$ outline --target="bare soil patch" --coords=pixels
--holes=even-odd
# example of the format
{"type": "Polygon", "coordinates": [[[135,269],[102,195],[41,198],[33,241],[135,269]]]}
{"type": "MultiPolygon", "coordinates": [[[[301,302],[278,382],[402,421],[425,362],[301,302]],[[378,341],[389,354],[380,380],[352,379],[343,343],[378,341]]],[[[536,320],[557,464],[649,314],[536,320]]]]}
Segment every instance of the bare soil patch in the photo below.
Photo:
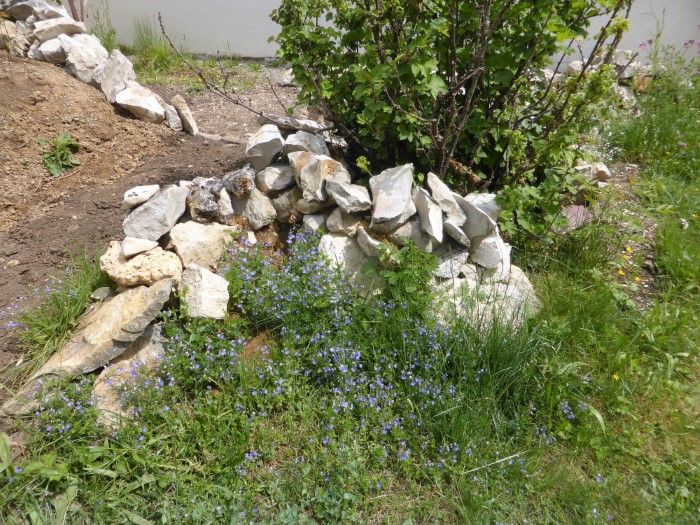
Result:
{"type": "MultiPolygon", "coordinates": [[[[38,301],[33,292],[70,265],[69,252],[83,247],[95,252],[102,251],[109,241],[123,236],[121,202],[125,191],[138,184],[166,184],[201,176],[219,176],[244,164],[244,144],[258,126],[255,115],[206,91],[195,94],[185,94],[183,86],[149,86],[167,99],[179,92],[186,98],[202,131],[231,137],[235,143],[210,140],[171,131],[164,126],[145,123],[132,118],[128,113],[108,103],[100,91],[74,79],[60,67],[12,57],[0,51],[0,220],[0,311],[17,304],[28,308],[38,301]],[[52,177],[43,165],[42,153],[49,148],[36,143],[37,138],[52,139],[66,130],[82,147],[75,156],[82,164],[59,177],[52,177]]],[[[245,95],[245,102],[267,113],[282,114],[279,99],[291,106],[296,95],[296,89],[275,87],[275,94],[266,82],[245,95]]],[[[0,369],[18,359],[21,353],[13,337],[0,326],[0,369]]],[[[273,80],[279,76],[279,70],[270,70],[273,80]]]]}

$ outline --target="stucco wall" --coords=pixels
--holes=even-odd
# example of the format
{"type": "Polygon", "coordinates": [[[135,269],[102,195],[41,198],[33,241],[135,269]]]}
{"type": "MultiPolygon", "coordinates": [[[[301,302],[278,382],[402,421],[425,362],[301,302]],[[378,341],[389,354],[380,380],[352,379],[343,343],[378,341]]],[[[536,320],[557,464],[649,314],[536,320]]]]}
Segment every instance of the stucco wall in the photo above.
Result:
{"type": "MultiPolygon", "coordinates": [[[[268,37],[276,33],[279,27],[269,19],[269,14],[278,4],[280,0],[198,0],[194,1],[176,0],[106,0],[110,8],[112,22],[120,41],[128,43],[131,38],[133,18],[144,15],[155,19],[158,12],[162,13],[168,32],[184,41],[191,52],[213,54],[220,52],[252,57],[265,57],[274,56],[276,46],[267,42],[268,37]]],[[[640,43],[655,37],[657,18],[665,20],[664,42],[680,46],[687,40],[700,38],[700,0],[635,0],[631,18],[631,31],[624,37],[622,48],[637,50],[640,43]]],[[[99,5],[99,0],[93,0],[92,5],[99,5]]],[[[584,52],[590,47],[583,43],[584,52]]]]}

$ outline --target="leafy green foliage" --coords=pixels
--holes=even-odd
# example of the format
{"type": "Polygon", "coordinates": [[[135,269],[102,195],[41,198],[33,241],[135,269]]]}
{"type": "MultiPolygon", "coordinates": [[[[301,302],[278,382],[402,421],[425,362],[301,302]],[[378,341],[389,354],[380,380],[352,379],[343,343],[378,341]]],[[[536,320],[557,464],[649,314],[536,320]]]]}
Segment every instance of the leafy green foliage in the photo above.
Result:
{"type": "Polygon", "coordinates": [[[80,149],[80,143],[75,142],[69,132],[63,132],[49,142],[44,139],[37,139],[37,144],[43,145],[49,143],[53,149],[42,154],[44,164],[52,176],[59,176],[69,169],[81,163],[71,155],[80,149]]]}
{"type": "MultiPolygon", "coordinates": [[[[415,162],[423,172],[433,171],[459,191],[476,188],[504,191],[503,201],[508,211],[506,219],[539,236],[549,229],[560,208],[560,197],[572,185],[568,173],[576,153],[570,149],[586,126],[585,116],[610,89],[610,69],[604,65],[592,71],[589,59],[582,74],[568,79],[558,88],[537,72],[549,65],[550,56],[571,51],[567,46],[571,39],[585,36],[591,17],[608,13],[612,22],[599,34],[594,53],[606,63],[610,57],[603,48],[606,41],[616,43],[625,28],[626,1],[564,1],[512,2],[504,0],[436,1],[392,0],[380,3],[339,0],[284,0],[271,17],[283,27],[275,40],[280,46],[280,55],[292,64],[303,102],[318,104],[350,142],[350,157],[367,159],[375,171],[400,163],[415,162]]],[[[363,172],[368,161],[362,160],[363,172]]]]}

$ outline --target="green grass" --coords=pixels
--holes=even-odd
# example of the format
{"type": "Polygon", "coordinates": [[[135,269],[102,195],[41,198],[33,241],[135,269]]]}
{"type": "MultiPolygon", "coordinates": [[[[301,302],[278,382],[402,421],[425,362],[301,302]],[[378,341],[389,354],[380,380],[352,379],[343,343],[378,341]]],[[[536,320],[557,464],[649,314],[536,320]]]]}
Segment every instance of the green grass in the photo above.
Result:
{"type": "MultiPolygon", "coordinates": [[[[632,119],[621,117],[607,131],[620,159],[640,163],[642,178],[634,187],[639,199],[623,205],[658,221],[653,247],[656,264],[654,301],[643,310],[634,301],[636,272],[643,259],[628,242],[640,236],[634,223],[623,229],[615,195],[596,220],[568,235],[516,245],[514,262],[529,270],[543,306],[541,312],[518,332],[500,323],[481,333],[463,321],[437,322],[427,281],[434,261],[410,248],[397,254],[398,268],[381,276],[391,285],[379,297],[358,295],[319,255],[313,235],[296,233],[281,264],[272,263],[261,246],[233,245],[227,259],[231,315],[222,321],[185,319],[177,307],[163,315],[161,330],[170,343],[156,374],[143,375],[127,393],[134,418],[111,432],[97,425],[97,413],[89,402],[94,375],[62,386],[64,392],[24,425],[31,454],[12,464],[0,443],[0,522],[67,520],[71,523],[541,523],[695,524],[700,500],[698,405],[700,318],[700,191],[697,116],[697,73],[684,88],[660,78],[656,89],[641,99],[641,114],[632,119]],[[685,146],[678,145],[678,134],[690,138],[685,146]]],[[[26,324],[53,316],[27,313],[26,324]]]]}

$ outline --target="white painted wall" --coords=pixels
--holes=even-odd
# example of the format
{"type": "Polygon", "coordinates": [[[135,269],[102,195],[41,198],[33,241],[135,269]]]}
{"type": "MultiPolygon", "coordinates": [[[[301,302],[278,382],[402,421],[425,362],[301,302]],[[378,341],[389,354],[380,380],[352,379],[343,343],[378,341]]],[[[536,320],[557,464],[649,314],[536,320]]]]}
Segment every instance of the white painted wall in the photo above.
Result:
{"type": "MultiPolygon", "coordinates": [[[[228,53],[250,57],[269,57],[275,54],[276,46],[267,42],[269,36],[276,34],[278,26],[270,20],[269,14],[279,4],[279,0],[106,0],[110,8],[112,23],[116,30],[118,39],[127,44],[131,38],[133,18],[143,15],[155,20],[158,12],[162,13],[166,27],[169,33],[186,42],[187,49],[192,52],[205,54],[228,53]]],[[[622,48],[638,50],[639,44],[656,36],[656,16],[660,21],[665,14],[663,42],[680,46],[687,40],[700,38],[700,0],[636,0],[631,15],[631,29],[622,42],[622,48]]],[[[99,4],[101,0],[91,0],[91,8],[99,4]]],[[[583,43],[584,52],[591,47],[583,43]]]]}

